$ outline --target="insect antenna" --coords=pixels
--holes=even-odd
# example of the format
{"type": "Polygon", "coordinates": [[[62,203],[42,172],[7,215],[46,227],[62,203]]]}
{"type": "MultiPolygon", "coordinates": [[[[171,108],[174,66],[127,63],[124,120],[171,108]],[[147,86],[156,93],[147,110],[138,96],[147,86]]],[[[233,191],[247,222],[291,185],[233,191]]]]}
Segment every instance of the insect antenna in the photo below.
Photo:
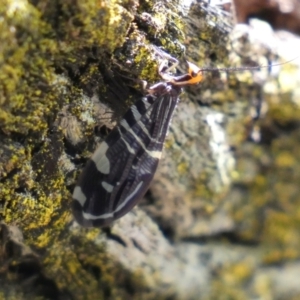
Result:
{"type": "Polygon", "coordinates": [[[228,71],[235,71],[239,72],[240,71],[255,70],[259,70],[263,68],[269,68],[277,66],[280,66],[291,62],[297,59],[300,56],[298,56],[294,58],[285,62],[281,63],[272,64],[266,65],[250,66],[234,67],[219,68],[211,67],[200,68],[202,72],[213,71],[221,71],[219,72],[228,71]]]}

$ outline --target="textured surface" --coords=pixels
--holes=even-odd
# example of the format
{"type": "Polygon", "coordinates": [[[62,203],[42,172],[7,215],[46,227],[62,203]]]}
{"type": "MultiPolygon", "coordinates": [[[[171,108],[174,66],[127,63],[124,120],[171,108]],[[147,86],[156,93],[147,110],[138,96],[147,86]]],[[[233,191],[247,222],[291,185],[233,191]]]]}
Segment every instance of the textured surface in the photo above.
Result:
{"type": "MultiPolygon", "coordinates": [[[[169,1],[77,1],[0,1],[1,25],[0,36],[1,53],[0,60],[0,206],[1,219],[11,226],[1,223],[0,250],[0,299],[194,299],[299,299],[300,293],[298,281],[300,249],[299,184],[299,69],[294,63],[258,72],[227,73],[207,73],[206,79],[199,87],[186,89],[178,106],[164,151],[163,159],[149,192],[139,206],[106,230],[84,229],[75,224],[70,213],[70,198],[77,176],[96,146],[133,102],[143,94],[138,80],[146,80],[151,84],[159,80],[151,43],[162,46],[172,55],[181,57],[185,45],[188,58],[200,66],[233,66],[274,63],[286,61],[295,57],[276,57],[287,52],[282,45],[291,40],[291,36],[280,39],[260,24],[258,28],[236,27],[232,33],[231,16],[205,4],[198,5],[184,17],[184,10],[169,1]]],[[[287,50],[298,49],[295,45],[287,50]]]]}

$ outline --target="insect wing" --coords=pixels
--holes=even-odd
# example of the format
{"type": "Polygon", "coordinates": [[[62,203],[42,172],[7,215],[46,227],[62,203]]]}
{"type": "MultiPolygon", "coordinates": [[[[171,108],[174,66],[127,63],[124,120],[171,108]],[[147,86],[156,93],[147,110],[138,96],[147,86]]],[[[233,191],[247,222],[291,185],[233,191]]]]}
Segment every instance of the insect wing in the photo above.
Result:
{"type": "MultiPolygon", "coordinates": [[[[120,122],[100,145],[88,162],[79,178],[77,185],[74,190],[73,197],[73,212],[76,219],[82,226],[92,226],[96,227],[109,225],[114,220],[121,217],[134,207],[138,201],[146,192],[157,168],[158,162],[161,156],[163,145],[174,110],[177,104],[179,92],[171,90],[163,94],[153,95],[148,95],[135,103],[127,112],[120,122]]],[[[162,85],[167,86],[163,82],[162,85]]]]}

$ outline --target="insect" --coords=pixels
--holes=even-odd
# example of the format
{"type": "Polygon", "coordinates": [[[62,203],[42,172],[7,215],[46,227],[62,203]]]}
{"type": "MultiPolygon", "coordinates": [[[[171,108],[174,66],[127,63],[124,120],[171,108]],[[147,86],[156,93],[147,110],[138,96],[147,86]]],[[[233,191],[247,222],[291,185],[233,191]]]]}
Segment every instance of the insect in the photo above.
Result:
{"type": "Polygon", "coordinates": [[[131,106],[117,125],[100,145],[88,161],[79,178],[73,193],[73,200],[72,207],[75,218],[80,225],[88,227],[96,227],[107,226],[130,211],[145,194],[152,180],[160,160],[164,143],[173,114],[178,102],[182,87],[202,82],[202,70],[188,61],[188,73],[180,76],[169,75],[167,71],[162,71],[163,64],[159,67],[159,72],[164,82],[159,82],[151,86],[148,90],[148,94],[131,106]]]}
{"type": "Polygon", "coordinates": [[[78,223],[86,227],[96,227],[107,226],[130,211],[145,194],[155,174],[161,156],[164,143],[173,114],[179,100],[179,96],[184,86],[198,84],[203,80],[203,72],[212,70],[227,71],[256,70],[260,68],[269,66],[250,67],[217,69],[213,68],[201,69],[188,61],[188,73],[180,76],[173,76],[168,73],[169,68],[163,72],[163,63],[159,69],[159,73],[164,81],[152,85],[148,90],[148,94],[131,106],[117,125],[100,145],[88,161],[79,178],[74,190],[72,207],[74,216],[78,223]]]}

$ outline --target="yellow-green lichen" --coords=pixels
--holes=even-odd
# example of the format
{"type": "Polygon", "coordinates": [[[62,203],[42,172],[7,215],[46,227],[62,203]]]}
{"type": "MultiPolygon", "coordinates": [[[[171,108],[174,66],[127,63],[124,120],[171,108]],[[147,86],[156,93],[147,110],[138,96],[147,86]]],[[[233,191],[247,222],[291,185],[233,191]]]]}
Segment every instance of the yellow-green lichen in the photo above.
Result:
{"type": "MultiPolygon", "coordinates": [[[[83,52],[88,46],[97,48],[104,47],[108,53],[122,45],[132,17],[131,13],[121,6],[118,1],[87,1],[78,4],[63,2],[59,5],[44,1],[37,2],[35,6],[27,2],[2,1],[0,12],[2,16],[0,39],[3,46],[1,50],[0,101],[1,105],[0,114],[1,129],[4,134],[13,137],[9,139],[2,139],[2,148],[3,160],[1,160],[0,172],[2,181],[0,195],[2,204],[1,212],[4,220],[8,222],[14,221],[25,229],[36,229],[48,224],[57,214],[62,202],[67,200],[69,194],[65,186],[65,175],[59,168],[59,161],[64,149],[63,137],[72,138],[65,127],[51,135],[49,128],[62,104],[73,102],[76,97],[76,93],[70,93],[69,82],[65,80],[59,80],[54,71],[54,65],[64,70],[74,64],[78,68],[86,64],[91,55],[89,51],[83,52]],[[13,138],[16,134],[26,140],[24,147],[13,138]],[[60,13],[59,24],[55,18],[58,8],[60,13]]],[[[91,84],[91,79],[95,80],[96,64],[90,66],[89,76],[80,78],[81,85],[91,84]]],[[[80,88],[78,94],[82,94],[80,88]]]]}
{"type": "MultiPolygon", "coordinates": [[[[139,46],[146,40],[138,30],[132,30],[127,39],[128,30],[135,27],[132,23],[137,6],[137,1],[87,1],[83,2],[63,1],[36,1],[32,3],[0,0],[0,40],[2,46],[0,56],[1,67],[0,78],[0,121],[1,129],[0,156],[0,182],[1,219],[21,227],[28,243],[37,248],[45,251],[42,260],[46,276],[53,279],[59,288],[67,290],[78,299],[124,298],[139,299],[139,295],[131,297],[131,290],[143,291],[145,286],[140,273],[130,274],[105,254],[105,249],[91,242],[99,231],[93,231],[69,234],[66,229],[71,219],[70,202],[70,187],[75,181],[76,168],[72,159],[87,158],[95,146],[94,127],[98,120],[95,111],[95,96],[99,97],[101,102],[109,103],[108,95],[111,87],[104,81],[110,78],[114,81],[116,73],[110,69],[122,59],[131,58],[139,78],[155,81],[158,77],[157,68],[147,47],[139,46]],[[130,54],[113,55],[114,51],[125,43],[125,47],[130,54]],[[130,46],[140,43],[140,45],[130,50],[130,46]]],[[[161,12],[155,16],[156,21],[163,25],[178,19],[171,9],[166,12],[173,15],[171,19],[161,12]]],[[[165,28],[161,32],[176,42],[178,47],[177,37],[181,34],[180,29],[171,37],[165,28]]],[[[110,107],[117,112],[119,103],[115,101],[110,107]]]]}
{"type": "Polygon", "coordinates": [[[300,133],[296,125],[298,122],[300,109],[292,92],[285,92],[282,97],[278,94],[265,96],[268,101],[268,114],[259,122],[265,144],[247,145],[248,149],[245,153],[243,158],[241,154],[237,164],[240,173],[239,182],[245,189],[240,208],[234,211],[233,216],[239,225],[239,236],[243,239],[261,241],[263,252],[262,258],[264,262],[269,264],[298,259],[300,257],[298,228],[300,223],[298,208],[300,203],[298,183],[300,179],[299,164],[300,159],[298,142],[300,133]]]}
{"type": "MultiPolygon", "coordinates": [[[[49,253],[42,263],[47,266],[46,273],[50,278],[55,278],[60,290],[67,290],[72,291],[72,294],[76,295],[76,299],[105,299],[110,298],[119,299],[126,298],[130,292],[130,285],[137,286],[142,290],[144,284],[138,274],[130,274],[121,267],[115,263],[115,261],[106,254],[103,246],[100,242],[97,247],[94,242],[99,234],[99,230],[82,231],[77,229],[70,235],[66,238],[56,242],[56,247],[49,248],[49,253]],[[118,283],[116,286],[116,279],[118,283]]],[[[131,299],[138,299],[133,294],[131,299]]]]}

